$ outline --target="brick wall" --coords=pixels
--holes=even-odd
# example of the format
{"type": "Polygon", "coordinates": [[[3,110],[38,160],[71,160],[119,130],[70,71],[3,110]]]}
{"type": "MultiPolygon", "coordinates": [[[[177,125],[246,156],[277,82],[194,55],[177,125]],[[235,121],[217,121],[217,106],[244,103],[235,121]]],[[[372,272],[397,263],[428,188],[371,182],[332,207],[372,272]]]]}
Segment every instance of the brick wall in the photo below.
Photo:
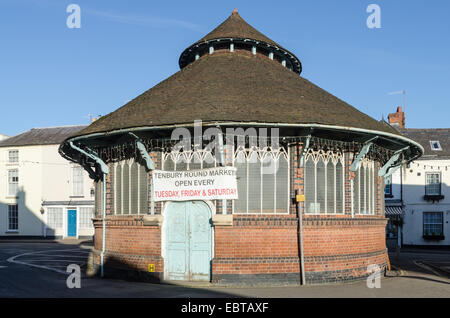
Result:
{"type": "MultiPolygon", "coordinates": [[[[141,217],[137,216],[108,216],[106,219],[106,252],[104,258],[105,273],[115,274],[119,272],[127,273],[125,276],[145,278],[145,280],[156,281],[161,281],[164,270],[164,262],[161,256],[161,228],[158,226],[145,226],[141,217]],[[155,272],[149,272],[149,264],[155,265],[155,272]]],[[[95,228],[93,266],[97,271],[100,264],[100,253],[102,249],[102,220],[97,218],[94,222],[95,228]]]]}
{"type": "Polygon", "coordinates": [[[263,280],[267,280],[267,274],[274,274],[281,276],[286,274],[297,273],[297,278],[300,270],[298,253],[297,218],[290,216],[265,217],[255,216],[234,216],[233,226],[215,226],[215,256],[212,263],[213,282],[229,282],[237,278],[236,282],[257,279],[256,275],[263,275],[263,280]]]}

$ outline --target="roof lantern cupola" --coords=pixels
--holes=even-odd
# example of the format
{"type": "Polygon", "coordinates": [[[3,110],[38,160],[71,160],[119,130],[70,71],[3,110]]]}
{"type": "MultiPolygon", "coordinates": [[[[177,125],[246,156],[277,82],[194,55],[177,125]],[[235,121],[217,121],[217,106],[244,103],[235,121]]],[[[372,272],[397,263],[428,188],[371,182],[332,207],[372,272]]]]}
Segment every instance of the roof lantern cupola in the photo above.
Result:
{"type": "Polygon", "coordinates": [[[211,32],[201,39],[186,49],[181,55],[179,59],[179,65],[181,69],[205,55],[215,54],[215,52],[226,51],[238,54],[243,54],[262,55],[276,62],[298,74],[302,72],[302,65],[299,59],[293,54],[261,33],[250,25],[241,17],[235,8],[230,17],[211,32]]]}

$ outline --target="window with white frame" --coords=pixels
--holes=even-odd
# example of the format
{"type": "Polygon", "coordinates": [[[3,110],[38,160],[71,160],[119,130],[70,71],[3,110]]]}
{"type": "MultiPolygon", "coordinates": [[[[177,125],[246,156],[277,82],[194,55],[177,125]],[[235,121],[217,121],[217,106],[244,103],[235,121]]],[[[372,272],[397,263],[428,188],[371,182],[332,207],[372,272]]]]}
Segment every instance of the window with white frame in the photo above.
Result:
{"type": "Polygon", "coordinates": [[[8,170],[8,195],[11,196],[16,196],[18,191],[19,177],[18,173],[18,169],[13,169],[15,170],[8,170]]]}
{"type": "Polygon", "coordinates": [[[18,231],[18,205],[16,204],[14,205],[8,205],[8,231],[18,231]]]}
{"type": "Polygon", "coordinates": [[[11,163],[18,163],[19,161],[19,151],[17,150],[10,150],[8,153],[8,162],[11,163]]]}
{"type": "Polygon", "coordinates": [[[79,220],[79,227],[82,229],[91,229],[93,228],[93,224],[92,220],[94,217],[94,209],[91,207],[80,207],[79,212],[80,217],[79,220]]]}
{"type": "Polygon", "coordinates": [[[239,149],[235,152],[233,165],[236,167],[238,194],[238,199],[234,201],[234,214],[284,214],[289,213],[289,156],[287,151],[282,148],[275,150],[268,148],[255,148],[253,149],[239,149]]]}
{"type": "Polygon", "coordinates": [[[72,195],[74,196],[78,196],[80,197],[84,195],[83,190],[83,168],[81,167],[73,167],[72,170],[72,195]]]}
{"type": "Polygon", "coordinates": [[[304,182],[305,204],[307,214],[344,214],[344,202],[345,198],[344,189],[344,158],[342,153],[318,151],[309,150],[305,157],[304,182]]]}
{"type": "Polygon", "coordinates": [[[391,175],[386,178],[385,179],[385,195],[388,196],[392,196],[392,175],[391,175]]]}
{"type": "Polygon", "coordinates": [[[51,207],[47,208],[47,227],[53,229],[59,229],[63,227],[63,208],[54,207],[51,207]]]}
{"type": "Polygon", "coordinates": [[[443,212],[424,212],[423,215],[423,235],[428,236],[434,236],[443,235],[443,212]]]}
{"type": "Polygon", "coordinates": [[[375,214],[375,206],[376,188],[375,167],[374,162],[367,159],[364,159],[360,162],[359,167],[355,173],[354,184],[354,210],[356,214],[370,215],[375,214]]]}
{"type": "Polygon", "coordinates": [[[441,145],[439,141],[430,141],[431,150],[434,151],[442,151],[442,149],[441,145]]]}
{"type": "Polygon", "coordinates": [[[428,195],[440,195],[441,193],[441,177],[440,173],[426,173],[426,179],[425,194],[428,195]]]}
{"type": "Polygon", "coordinates": [[[146,214],[148,211],[148,202],[149,190],[148,186],[149,178],[146,168],[142,165],[132,160],[128,160],[115,164],[114,178],[115,180],[114,184],[115,192],[114,190],[115,200],[115,214],[120,214],[124,215],[131,214],[146,214]]]}

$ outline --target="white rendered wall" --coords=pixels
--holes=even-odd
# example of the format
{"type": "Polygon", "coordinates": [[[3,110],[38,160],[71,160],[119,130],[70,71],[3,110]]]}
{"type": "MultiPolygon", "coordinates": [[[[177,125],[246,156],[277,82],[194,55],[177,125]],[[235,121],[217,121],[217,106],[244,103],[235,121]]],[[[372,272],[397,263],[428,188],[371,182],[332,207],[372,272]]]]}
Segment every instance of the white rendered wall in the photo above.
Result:
{"type": "Polygon", "coordinates": [[[450,245],[450,229],[449,224],[450,216],[450,160],[420,160],[410,164],[410,168],[403,168],[403,191],[404,213],[403,240],[403,244],[408,245],[450,245]],[[437,241],[432,241],[423,239],[423,212],[443,212],[443,228],[445,240],[437,241]],[[426,172],[440,172],[441,176],[441,194],[444,195],[444,199],[438,202],[428,202],[424,200],[425,190],[425,178],[426,172]],[[439,165],[443,168],[438,169],[439,165]],[[449,166],[447,169],[443,166],[449,166]]]}

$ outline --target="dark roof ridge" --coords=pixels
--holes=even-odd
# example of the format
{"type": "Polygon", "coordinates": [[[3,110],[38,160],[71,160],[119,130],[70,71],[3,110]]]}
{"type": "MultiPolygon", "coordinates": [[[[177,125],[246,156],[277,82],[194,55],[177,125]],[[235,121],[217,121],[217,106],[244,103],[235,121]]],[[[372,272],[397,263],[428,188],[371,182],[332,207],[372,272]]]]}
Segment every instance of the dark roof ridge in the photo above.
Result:
{"type": "Polygon", "coordinates": [[[45,145],[52,145],[60,143],[68,137],[88,127],[85,125],[72,125],[70,126],[49,127],[43,128],[32,128],[28,130],[0,141],[0,147],[15,147],[22,146],[45,145]]]}
{"type": "Polygon", "coordinates": [[[389,125],[383,125],[368,115],[316,85],[307,79],[292,72],[280,65],[256,56],[235,55],[231,53],[208,55],[180,70],[109,114],[101,117],[87,128],[72,137],[101,132],[107,132],[126,128],[178,124],[192,122],[196,119],[208,120],[241,121],[243,117],[238,115],[239,107],[243,110],[251,106],[257,111],[250,122],[285,123],[313,123],[346,127],[362,128],[401,135],[389,125]],[[249,94],[245,87],[249,87],[255,94],[249,94]],[[183,98],[179,98],[181,89],[183,98]],[[217,110],[215,104],[221,104],[217,110]],[[278,105],[277,111],[272,105],[278,105]],[[236,77],[239,72],[241,76],[236,77]]]}

